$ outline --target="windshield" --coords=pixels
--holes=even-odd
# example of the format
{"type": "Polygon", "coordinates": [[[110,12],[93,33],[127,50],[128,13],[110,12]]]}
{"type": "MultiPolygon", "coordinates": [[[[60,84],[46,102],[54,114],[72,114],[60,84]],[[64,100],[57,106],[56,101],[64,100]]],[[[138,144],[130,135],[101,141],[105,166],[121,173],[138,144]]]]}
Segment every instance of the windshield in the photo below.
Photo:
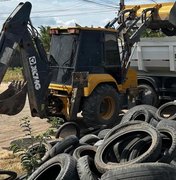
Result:
{"type": "Polygon", "coordinates": [[[53,80],[55,83],[68,84],[72,83],[71,82],[71,73],[73,72],[75,61],[76,47],[78,35],[68,34],[63,34],[59,35],[53,35],[51,41],[50,53],[49,60],[51,63],[51,67],[52,67],[54,71],[53,80]]]}
{"type": "Polygon", "coordinates": [[[73,66],[73,60],[76,48],[76,35],[64,34],[60,35],[53,35],[52,39],[51,40],[50,57],[50,62],[55,61],[56,64],[60,67],[66,66],[71,67],[73,66]]]}

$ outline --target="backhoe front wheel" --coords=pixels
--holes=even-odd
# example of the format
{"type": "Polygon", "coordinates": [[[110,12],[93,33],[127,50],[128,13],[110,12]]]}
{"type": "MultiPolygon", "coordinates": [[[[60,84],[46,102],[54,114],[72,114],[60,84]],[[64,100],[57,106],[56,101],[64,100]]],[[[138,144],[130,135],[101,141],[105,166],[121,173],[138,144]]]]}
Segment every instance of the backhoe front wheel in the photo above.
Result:
{"type": "Polygon", "coordinates": [[[82,113],[84,121],[88,127],[91,127],[103,125],[111,125],[115,123],[119,124],[118,119],[119,119],[118,116],[120,108],[120,100],[118,92],[111,86],[109,85],[102,85],[95,88],[95,89],[89,97],[85,98],[83,106],[83,110],[82,113]]]}

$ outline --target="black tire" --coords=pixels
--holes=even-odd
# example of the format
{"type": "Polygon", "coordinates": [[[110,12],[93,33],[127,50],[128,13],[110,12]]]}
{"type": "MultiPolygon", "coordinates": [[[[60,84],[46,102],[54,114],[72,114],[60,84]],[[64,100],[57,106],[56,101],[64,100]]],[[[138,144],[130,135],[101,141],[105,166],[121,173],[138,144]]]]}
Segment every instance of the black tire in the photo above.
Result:
{"type": "Polygon", "coordinates": [[[90,96],[86,98],[85,98],[83,106],[83,111],[82,113],[85,124],[89,127],[93,127],[99,125],[106,125],[110,126],[114,124],[118,124],[119,122],[119,118],[118,118],[120,107],[120,100],[118,92],[111,86],[109,85],[101,85],[94,89],[94,90],[90,96]]]}
{"type": "Polygon", "coordinates": [[[71,135],[65,138],[61,141],[57,143],[48,151],[47,152],[43,158],[42,157],[42,162],[40,163],[42,163],[55,156],[61,153],[62,153],[68,148],[73,145],[77,145],[79,143],[79,139],[74,135],[71,135]]]}
{"type": "Polygon", "coordinates": [[[59,127],[56,133],[55,138],[59,138],[60,137],[65,138],[66,136],[73,135],[78,136],[76,137],[80,138],[80,129],[77,123],[73,122],[67,122],[65,123],[59,127]]]}
{"type": "Polygon", "coordinates": [[[101,140],[102,138],[103,140],[106,135],[110,130],[111,129],[105,129],[101,130],[98,134],[98,136],[101,140]]]}
{"type": "Polygon", "coordinates": [[[176,112],[175,114],[176,110],[176,102],[170,102],[166,103],[159,107],[157,111],[156,110],[156,115],[159,120],[176,120],[176,112]],[[167,117],[166,115],[167,113],[167,117]]]}
{"type": "Polygon", "coordinates": [[[97,150],[95,157],[95,164],[98,170],[102,173],[106,172],[108,170],[120,167],[122,167],[137,163],[145,162],[145,160],[148,160],[152,155],[152,157],[156,157],[156,160],[159,156],[161,151],[161,138],[160,134],[155,128],[150,125],[142,124],[135,124],[137,125],[132,125],[128,127],[123,129],[117,133],[108,138],[97,150]],[[149,135],[151,137],[152,141],[152,142],[149,148],[138,157],[132,160],[125,163],[120,163],[116,162],[111,163],[106,160],[107,161],[104,161],[106,156],[106,153],[108,150],[113,144],[114,143],[118,143],[118,141],[122,139],[126,136],[130,136],[134,134],[139,134],[141,133],[145,133],[149,135]]]}
{"type": "Polygon", "coordinates": [[[157,126],[160,121],[159,122],[157,118],[151,118],[149,124],[150,124],[154,127],[158,127],[157,126]]]}
{"type": "MultiPolygon", "coordinates": [[[[138,135],[132,139],[126,146],[123,150],[120,156],[119,157],[119,162],[125,162],[129,161],[129,158],[130,154],[134,147],[137,141],[141,139],[143,136],[139,135],[138,135]]],[[[118,151],[117,147],[116,149],[113,150],[116,151],[114,150],[118,151]]],[[[121,153],[117,153],[115,154],[119,154],[121,153]]]]}
{"type": "MultiPolygon", "coordinates": [[[[146,136],[146,137],[139,139],[134,145],[129,155],[129,159],[128,160],[130,161],[140,156],[140,154],[142,154],[141,152],[145,151],[143,152],[147,151],[145,150],[149,148],[152,140],[150,136],[146,136]]],[[[153,154],[150,154],[152,155],[148,157],[145,161],[146,162],[153,162],[157,161],[157,160],[159,156],[159,155],[157,156],[153,154]]],[[[161,151],[161,148],[160,149],[161,151]]]]}
{"type": "Polygon", "coordinates": [[[155,114],[157,110],[157,108],[153,106],[149,105],[139,105],[135,106],[127,111],[124,115],[121,120],[121,123],[126,122],[128,121],[125,119],[130,119],[133,114],[137,111],[142,110],[146,110],[150,112],[153,117],[154,115],[154,118],[156,118],[155,114]]]}
{"type": "Polygon", "coordinates": [[[49,140],[48,139],[47,144],[49,144],[52,148],[56,143],[61,142],[61,139],[51,139],[53,140],[49,140]]]}
{"type": "Polygon", "coordinates": [[[175,168],[174,168],[170,165],[162,163],[142,163],[140,164],[134,164],[130,166],[123,167],[119,167],[119,168],[107,171],[107,172],[102,175],[101,180],[141,180],[175,180],[176,178],[175,168]]]}
{"type": "Polygon", "coordinates": [[[78,141],[82,144],[84,144],[84,143],[88,144],[93,145],[98,141],[101,139],[96,135],[92,134],[88,134],[84,136],[78,141]]]}
{"type": "Polygon", "coordinates": [[[171,165],[176,168],[176,157],[171,161],[170,165],[171,165]]]}
{"type": "Polygon", "coordinates": [[[80,158],[79,159],[77,162],[77,169],[80,180],[97,180],[98,178],[98,176],[91,170],[92,168],[93,165],[94,167],[93,161],[88,157],[90,156],[84,156],[80,158]]]}
{"type": "Polygon", "coordinates": [[[70,155],[64,154],[60,154],[49,160],[39,167],[28,179],[29,180],[62,180],[69,180],[71,179],[78,180],[78,177],[76,169],[76,160],[72,157],[70,155]]]}
{"type": "Polygon", "coordinates": [[[156,129],[168,126],[174,128],[176,132],[176,121],[170,120],[161,120],[157,125],[156,127],[158,128],[156,129]]]}
{"type": "Polygon", "coordinates": [[[24,174],[19,176],[14,180],[27,180],[28,175],[27,174],[24,174]]]}
{"type": "Polygon", "coordinates": [[[98,134],[99,132],[104,129],[107,128],[107,125],[98,125],[94,127],[89,127],[85,129],[86,128],[81,129],[81,138],[86,135],[89,134],[99,135],[98,134]]]}
{"type": "Polygon", "coordinates": [[[132,122],[128,122],[117,125],[114,127],[105,135],[104,140],[106,140],[110,137],[124,128],[128,127],[132,125],[137,124],[145,123],[146,122],[138,121],[130,121],[132,122]]]}
{"type": "Polygon", "coordinates": [[[74,150],[79,147],[82,146],[86,145],[85,144],[81,144],[79,143],[75,145],[72,145],[64,150],[64,153],[68,154],[73,155],[74,150]]]}
{"type": "Polygon", "coordinates": [[[121,121],[121,123],[125,123],[126,122],[138,120],[140,121],[144,121],[148,123],[150,122],[150,120],[152,117],[151,113],[147,110],[142,108],[141,108],[136,111],[125,116],[124,115],[121,121]]]}
{"type": "Polygon", "coordinates": [[[113,146],[113,149],[117,162],[124,162],[123,159],[125,155],[125,153],[128,153],[129,149],[127,149],[128,145],[134,141],[137,137],[144,137],[138,134],[134,134],[129,136],[128,136],[124,138],[113,146]]]}
{"type": "Polygon", "coordinates": [[[102,139],[98,141],[93,145],[96,147],[98,147],[102,145],[104,141],[103,139],[102,139]]]}
{"type": "Polygon", "coordinates": [[[119,162],[120,162],[120,157],[121,159],[119,149],[120,149],[119,146],[120,146],[120,142],[116,143],[113,147],[113,151],[116,158],[116,161],[119,162]]]}
{"type": "Polygon", "coordinates": [[[153,89],[154,88],[146,84],[139,84],[138,87],[138,93],[139,91],[137,98],[137,103],[140,104],[144,104],[151,105],[157,107],[159,103],[159,99],[157,94],[155,90],[153,89]]]}
{"type": "Polygon", "coordinates": [[[2,179],[5,180],[13,180],[17,177],[17,173],[13,171],[5,170],[0,169],[0,175],[6,175],[9,177],[2,179]]]}
{"type": "Polygon", "coordinates": [[[166,126],[164,127],[159,127],[158,129],[161,134],[166,135],[162,137],[162,148],[163,150],[162,155],[159,159],[158,162],[169,163],[173,160],[176,154],[176,133],[175,129],[171,127],[166,126]]]}
{"type": "Polygon", "coordinates": [[[49,152],[51,158],[55,156],[60,153],[63,153],[65,149],[69,148],[70,146],[78,144],[79,142],[78,138],[74,135],[71,135],[65,138],[60,142],[58,143],[54,146],[52,148],[49,152]]]}
{"type": "Polygon", "coordinates": [[[91,158],[94,159],[96,153],[97,147],[88,145],[85,145],[81,146],[75,149],[73,153],[73,157],[77,160],[82,157],[86,155],[87,155],[91,158]]]}

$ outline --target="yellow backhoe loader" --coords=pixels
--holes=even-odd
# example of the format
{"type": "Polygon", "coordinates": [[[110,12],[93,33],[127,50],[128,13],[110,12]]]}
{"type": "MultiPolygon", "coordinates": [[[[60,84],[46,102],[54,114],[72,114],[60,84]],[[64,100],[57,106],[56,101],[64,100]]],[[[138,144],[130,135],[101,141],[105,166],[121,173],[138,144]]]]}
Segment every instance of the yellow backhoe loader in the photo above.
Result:
{"type": "Polygon", "coordinates": [[[28,2],[24,3],[20,3],[7,19],[4,24],[1,32],[0,41],[0,83],[10,63],[13,59],[13,55],[16,48],[19,48],[21,53],[21,60],[24,76],[26,83],[19,83],[13,82],[6,91],[0,96],[1,100],[0,113],[4,114],[13,115],[21,111],[25,103],[24,99],[27,91],[28,94],[31,112],[31,116],[36,116],[43,118],[54,116],[61,117],[68,121],[76,120],[78,112],[82,112],[83,119],[88,127],[100,125],[112,125],[119,122],[118,116],[119,112],[128,102],[135,99],[137,84],[136,72],[129,68],[133,45],[140,40],[140,35],[146,28],[159,29],[166,29],[172,32],[175,27],[173,15],[174,16],[175,3],[164,3],[156,5],[155,4],[142,6],[122,6],[116,18],[110,22],[103,28],[74,27],[64,28],[57,27],[50,30],[51,38],[51,44],[49,56],[47,56],[36,30],[30,21],[31,3],[28,2]]]}

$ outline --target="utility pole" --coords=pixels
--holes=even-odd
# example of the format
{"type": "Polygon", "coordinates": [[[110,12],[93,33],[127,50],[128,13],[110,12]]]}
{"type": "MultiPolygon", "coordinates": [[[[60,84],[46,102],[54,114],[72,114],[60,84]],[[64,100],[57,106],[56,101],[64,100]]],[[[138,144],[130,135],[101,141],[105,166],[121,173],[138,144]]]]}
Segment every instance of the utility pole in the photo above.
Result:
{"type": "Polygon", "coordinates": [[[124,9],[124,0],[120,0],[120,11],[124,9]]]}

